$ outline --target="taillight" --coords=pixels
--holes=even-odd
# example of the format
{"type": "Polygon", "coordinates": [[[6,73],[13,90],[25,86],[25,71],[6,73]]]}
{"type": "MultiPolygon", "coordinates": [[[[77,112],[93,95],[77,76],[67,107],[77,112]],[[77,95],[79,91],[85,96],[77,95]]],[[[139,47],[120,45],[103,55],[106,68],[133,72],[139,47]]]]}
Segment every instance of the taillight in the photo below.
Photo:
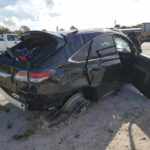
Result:
{"type": "MultiPolygon", "coordinates": [[[[38,83],[44,81],[44,80],[49,78],[52,77],[53,73],[49,71],[50,72],[30,72],[29,75],[29,81],[36,83],[38,83]]],[[[15,77],[16,80],[21,81],[28,81],[28,76],[27,72],[23,71],[21,71],[17,73],[15,77]]]]}

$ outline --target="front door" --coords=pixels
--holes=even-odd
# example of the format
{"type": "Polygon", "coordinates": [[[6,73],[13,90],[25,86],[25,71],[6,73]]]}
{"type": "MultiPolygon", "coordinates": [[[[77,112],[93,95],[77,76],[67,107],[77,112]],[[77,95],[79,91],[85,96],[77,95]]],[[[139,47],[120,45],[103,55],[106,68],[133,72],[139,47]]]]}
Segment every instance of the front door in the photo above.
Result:
{"type": "Polygon", "coordinates": [[[146,56],[142,54],[138,54],[135,58],[135,60],[132,67],[132,81],[133,85],[137,87],[146,97],[150,98],[150,57],[146,56]]]}
{"type": "Polygon", "coordinates": [[[131,78],[131,73],[130,73],[132,69],[132,65],[134,60],[134,56],[135,50],[131,42],[125,37],[121,35],[117,35],[117,34],[113,37],[115,38],[116,48],[119,54],[119,55],[121,62],[121,81],[123,81],[123,82],[131,78]]]}
{"type": "Polygon", "coordinates": [[[116,47],[113,36],[112,34],[105,34],[107,35],[102,35],[97,37],[92,40],[92,44],[90,49],[90,53],[88,58],[88,62],[87,66],[90,84],[90,86],[98,88],[97,89],[100,97],[110,94],[114,91],[115,91],[119,84],[120,72],[121,67],[120,62],[119,56],[116,50],[116,47]]]}

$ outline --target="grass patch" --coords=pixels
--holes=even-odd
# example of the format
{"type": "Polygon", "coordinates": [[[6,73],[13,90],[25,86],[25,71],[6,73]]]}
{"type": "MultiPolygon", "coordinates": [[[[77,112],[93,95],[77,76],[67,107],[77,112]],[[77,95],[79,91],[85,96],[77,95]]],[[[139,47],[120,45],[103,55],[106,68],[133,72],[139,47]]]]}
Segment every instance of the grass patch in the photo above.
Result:
{"type": "Polygon", "coordinates": [[[10,111],[10,108],[6,107],[4,107],[4,111],[7,113],[11,112],[10,111]]]}
{"type": "Polygon", "coordinates": [[[8,120],[8,123],[6,125],[7,129],[11,129],[12,127],[12,122],[11,124],[8,120]]]}
{"type": "Polygon", "coordinates": [[[13,136],[13,139],[18,141],[19,140],[24,139],[28,139],[30,136],[34,134],[34,130],[32,129],[27,129],[26,131],[21,134],[17,134],[13,136]]]}
{"type": "Polygon", "coordinates": [[[0,106],[0,112],[4,112],[9,113],[10,112],[10,108],[4,106],[0,106]]]}
{"type": "Polygon", "coordinates": [[[0,106],[0,112],[3,112],[4,111],[2,106],[0,106]]]}

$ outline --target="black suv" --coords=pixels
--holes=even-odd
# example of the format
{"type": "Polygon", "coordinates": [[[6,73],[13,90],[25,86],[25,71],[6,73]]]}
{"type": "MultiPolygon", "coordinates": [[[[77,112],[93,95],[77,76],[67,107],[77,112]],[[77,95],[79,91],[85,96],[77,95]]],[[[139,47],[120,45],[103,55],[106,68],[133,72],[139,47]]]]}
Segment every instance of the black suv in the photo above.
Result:
{"type": "Polygon", "coordinates": [[[43,110],[60,109],[67,105],[67,110],[72,110],[82,103],[77,97],[81,96],[86,100],[94,101],[104,97],[114,92],[119,86],[121,81],[130,81],[146,96],[150,98],[150,58],[141,54],[131,40],[122,33],[117,31],[106,29],[97,29],[99,30],[78,31],[58,33],[49,33],[37,31],[31,31],[23,34],[21,38],[22,42],[15,46],[0,55],[0,92],[6,96],[10,102],[23,109],[27,108],[37,110],[43,110]]]}

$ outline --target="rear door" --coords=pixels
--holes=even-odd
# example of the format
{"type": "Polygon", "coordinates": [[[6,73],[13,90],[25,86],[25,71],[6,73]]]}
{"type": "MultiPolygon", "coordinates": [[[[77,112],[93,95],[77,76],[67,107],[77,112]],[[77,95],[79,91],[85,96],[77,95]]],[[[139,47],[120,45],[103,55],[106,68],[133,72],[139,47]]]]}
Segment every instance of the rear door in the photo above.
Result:
{"type": "Polygon", "coordinates": [[[100,94],[100,96],[103,96],[112,93],[117,88],[119,84],[120,72],[120,61],[119,56],[116,50],[116,46],[114,41],[114,37],[113,34],[109,34],[105,35],[102,35],[97,37],[93,39],[90,50],[90,53],[87,66],[88,73],[90,82],[90,86],[95,87],[97,88],[100,94]]]}
{"type": "Polygon", "coordinates": [[[135,58],[132,69],[132,81],[133,85],[137,87],[146,97],[150,98],[150,57],[142,54],[137,54],[135,57],[135,58]]]}

